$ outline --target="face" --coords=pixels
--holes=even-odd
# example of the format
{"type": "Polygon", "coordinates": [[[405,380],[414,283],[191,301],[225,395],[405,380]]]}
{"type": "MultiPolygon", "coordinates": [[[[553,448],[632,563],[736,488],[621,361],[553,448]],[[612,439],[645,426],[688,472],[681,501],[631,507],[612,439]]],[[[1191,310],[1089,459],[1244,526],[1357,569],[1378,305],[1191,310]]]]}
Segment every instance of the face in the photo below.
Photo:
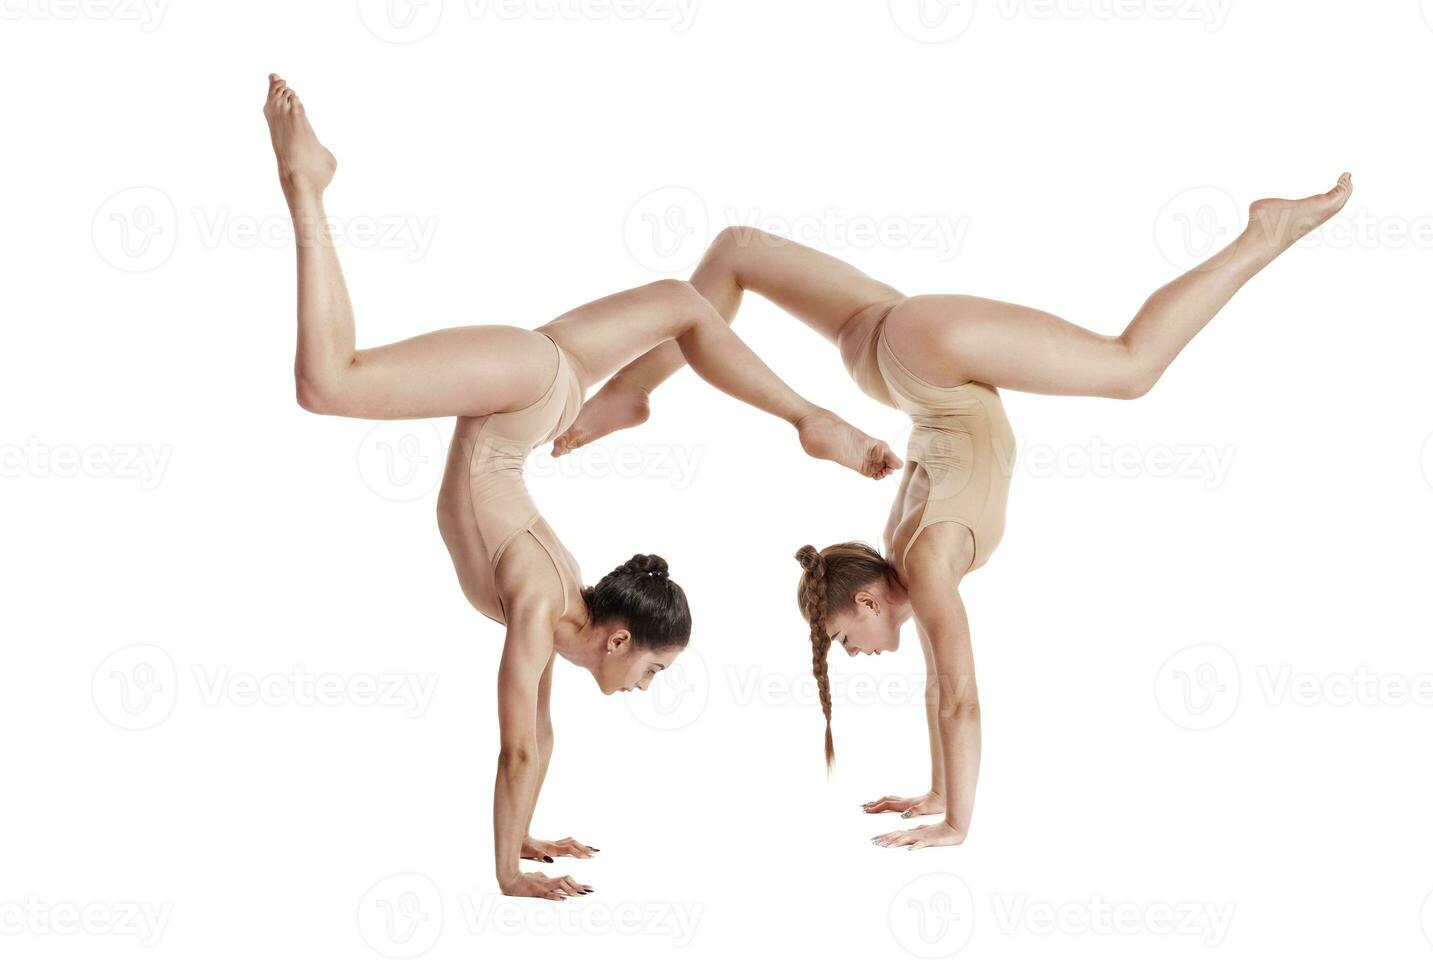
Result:
{"type": "Polygon", "coordinates": [[[608,636],[604,656],[596,678],[600,688],[604,694],[647,690],[657,674],[669,667],[682,650],[678,647],[664,650],[640,649],[633,644],[630,632],[624,628],[617,628],[608,636]]]}
{"type": "Polygon", "coordinates": [[[864,590],[857,593],[853,607],[827,619],[827,631],[834,644],[844,648],[851,657],[861,653],[877,654],[898,649],[902,622],[886,599],[877,592],[864,590]]]}

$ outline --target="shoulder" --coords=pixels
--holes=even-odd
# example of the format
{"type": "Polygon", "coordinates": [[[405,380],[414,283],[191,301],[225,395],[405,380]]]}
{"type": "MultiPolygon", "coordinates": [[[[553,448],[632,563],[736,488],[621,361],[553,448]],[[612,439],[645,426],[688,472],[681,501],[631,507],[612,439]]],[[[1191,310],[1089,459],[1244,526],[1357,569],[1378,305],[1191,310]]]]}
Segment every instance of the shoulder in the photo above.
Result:
{"type": "Polygon", "coordinates": [[[911,545],[904,559],[903,578],[913,603],[918,609],[922,604],[946,601],[957,589],[974,558],[974,541],[972,532],[965,525],[946,521],[926,527],[911,545]]]}
{"type": "Polygon", "coordinates": [[[529,533],[520,535],[507,547],[494,573],[494,583],[510,626],[520,622],[555,627],[565,605],[564,584],[546,550],[529,533]]]}

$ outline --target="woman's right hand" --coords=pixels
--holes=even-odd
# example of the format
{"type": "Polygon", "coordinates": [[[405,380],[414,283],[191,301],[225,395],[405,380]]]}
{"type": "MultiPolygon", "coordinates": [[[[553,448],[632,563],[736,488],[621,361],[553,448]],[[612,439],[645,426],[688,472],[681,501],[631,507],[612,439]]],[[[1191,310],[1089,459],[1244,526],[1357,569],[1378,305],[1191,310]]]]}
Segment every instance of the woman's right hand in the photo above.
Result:
{"type": "Polygon", "coordinates": [[[945,804],[942,796],[934,790],[920,796],[905,798],[888,796],[863,804],[862,808],[868,815],[888,812],[897,812],[904,818],[909,818],[939,814],[945,812],[945,804]]]}
{"type": "Polygon", "coordinates": [[[591,894],[594,890],[592,887],[575,882],[570,876],[552,877],[537,872],[521,873],[500,884],[502,894],[513,897],[527,897],[558,901],[564,901],[569,897],[591,894]]]}

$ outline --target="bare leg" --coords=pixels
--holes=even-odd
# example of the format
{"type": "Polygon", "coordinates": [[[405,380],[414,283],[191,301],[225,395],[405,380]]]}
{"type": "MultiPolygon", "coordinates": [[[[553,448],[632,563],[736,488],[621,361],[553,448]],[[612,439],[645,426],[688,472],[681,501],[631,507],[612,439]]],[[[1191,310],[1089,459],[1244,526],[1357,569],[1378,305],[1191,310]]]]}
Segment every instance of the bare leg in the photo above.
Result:
{"type": "Polygon", "coordinates": [[[1234,242],[1199,266],[1155,291],[1118,338],[1096,334],[1042,311],[968,296],[920,296],[903,303],[887,321],[887,337],[896,355],[909,364],[922,364],[921,377],[938,385],[956,385],[975,380],[997,387],[1046,394],[1135,398],[1147,392],[1183,348],[1249,280],[1308,231],[1332,217],[1347,201],[1353,188],[1348,173],[1327,193],[1295,201],[1271,199],[1254,202],[1248,227],[1234,242]]]}
{"type": "MultiPolygon", "coordinates": [[[[735,317],[745,289],[760,293],[835,344],[842,326],[861,309],[883,301],[898,301],[904,296],[892,287],[870,278],[845,262],[805,246],[747,227],[732,227],[716,237],[690,281],[729,325],[735,317]]],[[[664,343],[623,368],[584,407],[574,426],[554,443],[554,455],[561,455],[614,431],[646,422],[650,393],[687,363],[678,344],[664,343]]]]}
{"type": "Polygon", "coordinates": [[[680,354],[703,379],[725,393],[795,425],[803,448],[812,457],[831,460],[879,480],[902,465],[886,444],[869,436],[794,393],[740,340],[706,300],[687,282],[665,280],[594,301],[559,317],[541,329],[569,352],[585,382],[599,378],[663,343],[674,341],[680,354]]]}
{"type": "Polygon", "coordinates": [[[320,413],[369,418],[476,416],[517,409],[531,403],[551,380],[554,356],[549,343],[515,327],[464,327],[440,331],[371,350],[356,350],[354,317],[336,251],[327,232],[322,194],[333,175],[337,161],[318,141],[297,94],[280,78],[272,74],[264,111],[270,127],[282,187],[294,221],[298,260],[298,332],[295,374],[298,401],[307,408],[320,413]]]}

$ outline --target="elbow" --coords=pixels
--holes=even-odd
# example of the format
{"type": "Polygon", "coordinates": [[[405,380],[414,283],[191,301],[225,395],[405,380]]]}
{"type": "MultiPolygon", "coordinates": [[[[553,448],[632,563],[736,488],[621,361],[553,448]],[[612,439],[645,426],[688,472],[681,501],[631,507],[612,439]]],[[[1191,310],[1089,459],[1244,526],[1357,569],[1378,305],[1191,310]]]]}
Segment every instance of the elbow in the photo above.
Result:
{"type": "Polygon", "coordinates": [[[321,415],[335,415],[340,414],[336,409],[337,401],[335,387],[331,382],[299,370],[295,375],[296,400],[299,406],[309,413],[321,415]]]}

